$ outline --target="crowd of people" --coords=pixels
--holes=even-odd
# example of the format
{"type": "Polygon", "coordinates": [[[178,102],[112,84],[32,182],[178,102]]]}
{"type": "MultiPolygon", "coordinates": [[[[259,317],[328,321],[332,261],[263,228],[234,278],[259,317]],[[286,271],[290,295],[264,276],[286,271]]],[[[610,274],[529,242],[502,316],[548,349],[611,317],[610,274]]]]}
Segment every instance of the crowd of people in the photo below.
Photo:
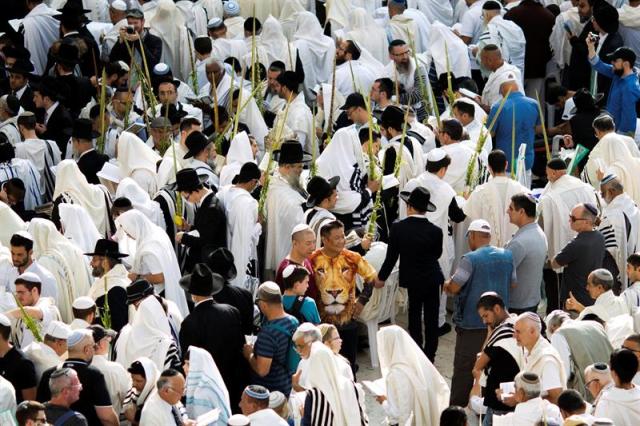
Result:
{"type": "Polygon", "coordinates": [[[639,108],[640,0],[614,0],[4,0],[0,36],[0,425],[249,425],[358,426],[373,424],[430,426],[640,425],[640,149],[639,108]],[[361,380],[357,354],[368,350],[380,380],[361,380]],[[453,356],[446,360],[438,350],[441,337],[455,332],[453,356]]]}

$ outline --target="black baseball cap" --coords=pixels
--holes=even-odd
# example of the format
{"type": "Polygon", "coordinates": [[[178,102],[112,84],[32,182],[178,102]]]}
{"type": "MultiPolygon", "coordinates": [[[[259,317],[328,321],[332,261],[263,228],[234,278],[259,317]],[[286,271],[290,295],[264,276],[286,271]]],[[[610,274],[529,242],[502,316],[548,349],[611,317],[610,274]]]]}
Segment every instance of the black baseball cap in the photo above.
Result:
{"type": "Polygon", "coordinates": [[[630,48],[622,46],[618,48],[610,54],[609,53],[608,58],[612,61],[619,59],[629,62],[633,66],[636,60],[636,54],[630,48]]]}
{"type": "Polygon", "coordinates": [[[356,107],[360,107],[364,109],[366,109],[366,105],[365,100],[362,94],[358,93],[351,93],[347,98],[344,105],[339,109],[344,110],[348,110],[349,108],[356,107]]]}

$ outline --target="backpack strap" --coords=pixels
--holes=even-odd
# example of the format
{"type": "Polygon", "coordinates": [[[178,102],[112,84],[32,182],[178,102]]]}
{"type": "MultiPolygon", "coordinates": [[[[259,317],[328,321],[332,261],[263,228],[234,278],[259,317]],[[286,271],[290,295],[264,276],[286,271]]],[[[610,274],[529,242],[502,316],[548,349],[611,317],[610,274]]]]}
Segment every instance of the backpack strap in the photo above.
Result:
{"type": "Polygon", "coordinates": [[[70,410],[66,412],[60,417],[57,420],[53,425],[54,426],[63,426],[67,420],[70,420],[76,413],[76,411],[70,410]]]}
{"type": "Polygon", "coordinates": [[[296,318],[301,322],[305,322],[306,321],[306,317],[301,312],[301,310],[305,300],[305,296],[297,296],[294,301],[288,313],[296,318]]]}

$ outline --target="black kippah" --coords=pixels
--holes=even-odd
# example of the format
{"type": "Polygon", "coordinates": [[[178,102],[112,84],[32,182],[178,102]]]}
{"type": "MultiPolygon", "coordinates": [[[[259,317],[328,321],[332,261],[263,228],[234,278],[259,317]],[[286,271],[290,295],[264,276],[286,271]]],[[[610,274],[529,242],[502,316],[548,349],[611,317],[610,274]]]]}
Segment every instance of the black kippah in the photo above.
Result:
{"type": "Polygon", "coordinates": [[[566,162],[562,159],[558,157],[556,157],[547,162],[547,166],[549,169],[556,170],[566,170],[567,166],[566,162]]]}

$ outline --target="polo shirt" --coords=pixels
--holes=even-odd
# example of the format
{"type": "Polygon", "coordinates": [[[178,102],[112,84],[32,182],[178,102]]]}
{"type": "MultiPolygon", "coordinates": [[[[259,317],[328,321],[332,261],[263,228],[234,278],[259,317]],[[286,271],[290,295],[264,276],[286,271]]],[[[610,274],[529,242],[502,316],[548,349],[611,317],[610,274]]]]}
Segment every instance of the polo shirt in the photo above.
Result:
{"type": "MultiPolygon", "coordinates": [[[[318,310],[315,301],[309,297],[305,297],[300,309],[300,314],[305,318],[306,322],[310,322],[313,324],[320,324],[321,322],[318,310]]],[[[293,295],[283,295],[283,306],[286,312],[290,312],[297,297],[293,295]]]]}
{"type": "MultiPolygon", "coordinates": [[[[77,372],[78,378],[82,385],[82,389],[79,396],[79,400],[72,404],[70,408],[83,414],[86,418],[89,425],[94,425],[101,424],[94,407],[111,407],[111,402],[110,397],[103,374],[98,369],[79,359],[69,359],[62,364],[62,368],[72,368],[77,372]]],[[[44,372],[42,379],[38,388],[37,397],[38,401],[50,401],[51,395],[48,384],[50,376],[57,367],[53,367],[44,372]]]]}
{"type": "Polygon", "coordinates": [[[2,376],[12,384],[15,390],[16,400],[17,404],[23,401],[22,394],[23,389],[33,388],[37,385],[37,381],[34,364],[28,359],[27,359],[22,351],[13,346],[5,355],[4,357],[0,357],[0,375],[2,376]]]}
{"type": "MultiPolygon", "coordinates": [[[[522,92],[511,92],[507,98],[494,126],[491,130],[495,135],[494,140],[494,148],[503,150],[510,164],[512,157],[512,138],[513,116],[515,112],[515,151],[513,154],[514,161],[517,161],[517,156],[520,144],[526,143],[525,162],[525,170],[529,170],[533,167],[534,156],[535,126],[540,124],[540,119],[536,100],[526,97],[522,92]]],[[[488,118],[487,116],[487,123],[491,123],[499,108],[500,102],[497,102],[492,105],[488,118]]]]}

